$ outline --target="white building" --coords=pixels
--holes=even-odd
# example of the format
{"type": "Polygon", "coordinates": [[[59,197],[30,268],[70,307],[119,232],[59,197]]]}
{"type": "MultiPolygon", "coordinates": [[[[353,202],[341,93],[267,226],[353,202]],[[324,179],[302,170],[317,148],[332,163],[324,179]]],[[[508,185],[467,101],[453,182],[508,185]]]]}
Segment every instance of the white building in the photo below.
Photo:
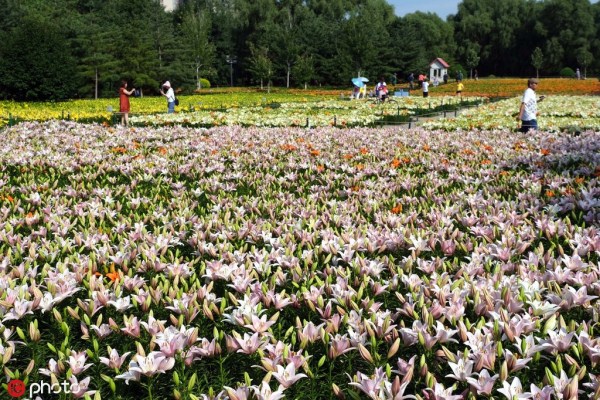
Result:
{"type": "Polygon", "coordinates": [[[444,74],[447,74],[450,67],[442,58],[437,58],[430,63],[429,79],[433,81],[436,76],[441,83],[442,83],[444,74]]]}
{"type": "Polygon", "coordinates": [[[180,2],[179,0],[160,0],[162,4],[166,11],[174,11],[178,6],[180,2]]]}

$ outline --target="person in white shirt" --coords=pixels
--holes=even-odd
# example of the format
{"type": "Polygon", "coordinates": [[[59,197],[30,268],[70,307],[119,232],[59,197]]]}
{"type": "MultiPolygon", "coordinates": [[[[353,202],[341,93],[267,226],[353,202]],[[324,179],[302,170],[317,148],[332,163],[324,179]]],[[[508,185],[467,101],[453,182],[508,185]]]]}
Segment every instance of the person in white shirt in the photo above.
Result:
{"type": "Polygon", "coordinates": [[[168,113],[174,113],[175,109],[175,94],[173,89],[169,81],[166,81],[163,85],[161,90],[160,93],[167,98],[168,106],[168,113]]]}
{"type": "Polygon", "coordinates": [[[428,83],[427,78],[424,78],[422,85],[423,97],[428,97],[428,93],[429,81],[428,83]]]}
{"type": "MultiPolygon", "coordinates": [[[[525,133],[530,130],[537,130],[538,127],[537,122],[537,104],[538,100],[535,93],[540,80],[531,77],[528,81],[528,86],[523,95],[517,119],[521,121],[520,131],[525,133]]],[[[539,101],[543,100],[546,96],[540,96],[539,101]]]]}
{"type": "Polygon", "coordinates": [[[388,91],[386,83],[383,76],[382,78],[381,76],[380,80],[375,87],[376,98],[377,97],[379,101],[384,102],[388,97],[388,91]]]}

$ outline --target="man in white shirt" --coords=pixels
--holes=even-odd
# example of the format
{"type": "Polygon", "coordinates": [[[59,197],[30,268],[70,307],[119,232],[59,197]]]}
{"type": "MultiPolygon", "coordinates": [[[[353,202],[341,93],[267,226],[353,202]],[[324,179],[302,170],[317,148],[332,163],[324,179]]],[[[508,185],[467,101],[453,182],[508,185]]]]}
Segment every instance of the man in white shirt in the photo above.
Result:
{"type": "Polygon", "coordinates": [[[173,90],[169,81],[167,81],[163,84],[163,88],[160,90],[161,94],[167,98],[168,106],[168,113],[174,113],[175,109],[175,95],[174,90],[173,90]],[[165,94],[164,89],[166,89],[166,93],[165,94]]]}
{"type": "MultiPolygon", "coordinates": [[[[537,104],[538,100],[536,97],[535,91],[539,83],[539,80],[535,78],[530,78],[528,81],[528,86],[523,95],[518,117],[516,118],[521,121],[520,131],[525,133],[530,130],[537,130],[537,104]]],[[[543,100],[546,96],[540,96],[539,101],[543,100]]]]}
{"type": "Polygon", "coordinates": [[[422,85],[423,97],[428,97],[428,93],[429,81],[428,83],[427,78],[424,78],[422,85]]]}

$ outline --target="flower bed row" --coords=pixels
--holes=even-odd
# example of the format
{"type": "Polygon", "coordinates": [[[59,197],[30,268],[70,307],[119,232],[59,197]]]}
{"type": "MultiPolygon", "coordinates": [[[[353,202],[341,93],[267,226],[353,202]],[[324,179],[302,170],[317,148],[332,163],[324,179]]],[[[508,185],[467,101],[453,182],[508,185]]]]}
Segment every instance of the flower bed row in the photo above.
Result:
{"type": "Polygon", "coordinates": [[[516,134],[508,130],[447,132],[418,129],[281,129],[222,127],[210,129],[162,128],[111,128],[67,122],[24,123],[4,131],[0,159],[0,355],[9,383],[22,379],[30,390],[35,382],[69,383],[75,398],[225,399],[406,398],[448,399],[471,398],[594,398],[600,394],[598,320],[600,233],[600,144],[598,132],[586,131],[575,137],[560,133],[516,134]]]}
{"type": "MultiPolygon", "coordinates": [[[[572,131],[580,131],[588,129],[595,130],[600,130],[600,101],[598,97],[584,96],[550,96],[538,104],[539,115],[538,120],[541,129],[548,131],[559,131],[563,130],[572,131]]],[[[435,130],[440,129],[448,131],[478,129],[486,130],[495,129],[517,129],[518,122],[515,118],[518,114],[520,98],[512,98],[496,102],[488,103],[476,108],[472,108],[461,111],[456,118],[448,118],[429,121],[423,124],[424,128],[435,130]]]]}

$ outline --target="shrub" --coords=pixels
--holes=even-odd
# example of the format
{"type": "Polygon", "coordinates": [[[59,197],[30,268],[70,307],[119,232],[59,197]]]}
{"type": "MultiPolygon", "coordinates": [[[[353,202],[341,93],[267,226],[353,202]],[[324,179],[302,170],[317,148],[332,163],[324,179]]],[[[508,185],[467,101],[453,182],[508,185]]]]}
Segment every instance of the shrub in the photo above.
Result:
{"type": "Polygon", "coordinates": [[[467,73],[466,71],[460,64],[456,63],[451,66],[448,71],[449,78],[454,79],[459,71],[461,71],[463,75],[463,78],[467,78],[467,73]]]}
{"type": "Polygon", "coordinates": [[[560,72],[560,76],[562,77],[569,78],[573,78],[575,77],[575,73],[572,68],[568,67],[564,67],[560,72]]]}
{"type": "Polygon", "coordinates": [[[211,86],[210,81],[208,79],[204,78],[200,78],[199,80],[200,86],[202,89],[210,88],[211,86]]]}

